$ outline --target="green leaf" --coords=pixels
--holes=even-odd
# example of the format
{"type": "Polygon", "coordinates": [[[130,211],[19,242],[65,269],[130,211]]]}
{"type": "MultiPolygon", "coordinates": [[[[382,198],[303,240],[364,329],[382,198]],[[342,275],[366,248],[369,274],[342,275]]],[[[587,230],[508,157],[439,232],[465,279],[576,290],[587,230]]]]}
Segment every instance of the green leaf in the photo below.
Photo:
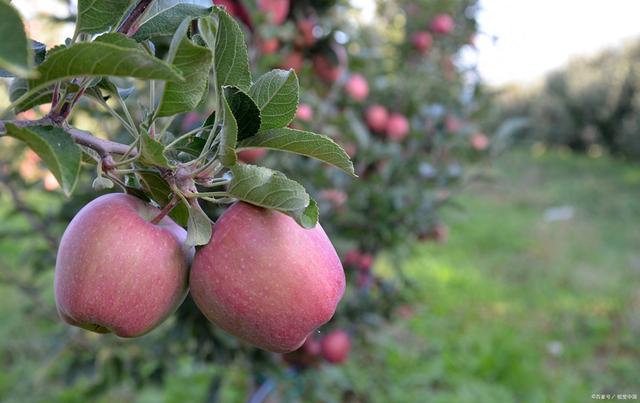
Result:
{"type": "Polygon", "coordinates": [[[20,77],[34,77],[33,64],[33,51],[25,33],[24,27],[19,14],[9,3],[4,0],[0,0],[0,39],[0,68],[4,69],[20,77]]]}
{"type": "Polygon", "coordinates": [[[164,154],[165,149],[164,145],[157,141],[153,139],[146,133],[142,133],[140,136],[141,162],[142,162],[148,165],[152,165],[166,168],[170,168],[170,164],[164,154]]]}
{"type": "MultiPolygon", "coordinates": [[[[151,172],[139,172],[140,182],[144,189],[161,208],[167,205],[173,199],[173,193],[168,183],[164,180],[160,174],[151,172]]],[[[187,227],[189,212],[187,206],[183,203],[179,203],[172,210],[169,215],[175,222],[184,227],[187,227]]]]}
{"type": "Polygon", "coordinates": [[[225,87],[225,95],[236,121],[238,124],[238,140],[249,138],[257,133],[260,127],[261,123],[260,111],[251,97],[238,88],[232,87],[225,87]]]}
{"type": "Polygon", "coordinates": [[[87,43],[79,43],[67,48],[48,55],[46,59],[38,68],[39,78],[30,82],[31,91],[38,89],[52,82],[80,76],[113,76],[160,80],[183,80],[181,73],[172,66],[150,55],[137,43],[121,34],[105,34],[93,42],[87,43]]]}
{"type": "MultiPolygon", "coordinates": [[[[224,113],[224,122],[219,147],[219,156],[222,164],[227,167],[234,165],[237,161],[236,148],[238,132],[238,125],[228,102],[227,97],[228,93],[233,91],[233,87],[225,87],[222,92],[221,100],[223,105],[224,113]]],[[[214,133],[215,129],[211,131],[214,133]]]]}
{"type": "Polygon", "coordinates": [[[193,19],[211,14],[213,8],[211,0],[157,0],[150,8],[145,19],[138,30],[134,35],[133,38],[140,41],[159,36],[169,36],[174,34],[180,24],[187,18],[193,19]]]}
{"type": "Polygon", "coordinates": [[[130,95],[136,91],[135,87],[120,88],[108,78],[103,78],[97,85],[98,88],[102,89],[115,96],[119,96],[121,99],[126,100],[130,95]]]}
{"type": "Polygon", "coordinates": [[[248,90],[251,84],[251,74],[249,68],[247,47],[242,30],[234,18],[233,18],[223,10],[217,7],[216,12],[218,16],[218,27],[216,39],[215,54],[215,70],[218,87],[230,85],[235,86],[243,90],[248,90]]]}
{"type": "Polygon", "coordinates": [[[115,26],[127,10],[132,2],[132,0],[78,0],[78,13],[76,27],[76,31],[80,33],[87,33],[92,34],[104,32],[110,28],[115,26]]]}
{"type": "Polygon", "coordinates": [[[296,112],[299,99],[299,85],[297,76],[293,70],[272,70],[259,78],[251,87],[249,94],[256,102],[261,111],[262,122],[261,123],[261,130],[285,127],[294,119],[296,112]]]}
{"type": "Polygon", "coordinates": [[[182,73],[185,80],[180,82],[176,81],[170,81],[166,83],[157,114],[157,116],[163,117],[194,110],[198,105],[207,89],[208,77],[212,64],[212,54],[209,49],[193,44],[187,39],[183,37],[180,41],[172,62],[182,73]]]}
{"type": "Polygon", "coordinates": [[[64,193],[68,196],[72,194],[78,180],[82,155],[81,149],[75,143],[72,137],[61,128],[50,126],[36,126],[21,128],[8,122],[5,126],[7,134],[24,142],[42,159],[60,184],[64,193]]]}
{"type": "Polygon", "coordinates": [[[314,199],[310,198],[309,205],[303,210],[295,215],[294,219],[298,216],[297,221],[302,227],[307,228],[314,228],[318,222],[319,216],[319,211],[317,203],[314,199]]]}
{"type": "Polygon", "coordinates": [[[251,165],[239,164],[231,168],[233,177],[226,192],[234,198],[262,207],[272,209],[285,213],[295,219],[298,223],[306,228],[314,226],[317,221],[317,214],[314,220],[314,209],[309,196],[302,185],[286,177],[283,173],[266,168],[251,165]]]}
{"type": "Polygon", "coordinates": [[[354,170],[353,164],[348,156],[342,147],[326,136],[306,131],[302,131],[288,128],[282,128],[280,129],[273,129],[259,132],[258,134],[239,143],[237,148],[266,148],[290,152],[314,158],[330,164],[343,170],[352,176],[356,176],[354,170]]]}
{"type": "Polygon", "coordinates": [[[110,189],[114,187],[114,182],[109,179],[105,177],[99,176],[94,179],[94,180],[92,184],[92,188],[96,191],[104,191],[102,190],[110,189]]]}
{"type": "Polygon", "coordinates": [[[206,140],[202,138],[198,137],[189,137],[177,143],[173,148],[174,150],[187,153],[193,156],[198,156],[201,154],[202,150],[206,144],[206,140]]]}
{"type": "MultiPolygon", "coordinates": [[[[14,106],[14,110],[16,113],[31,109],[36,106],[44,104],[51,103],[53,94],[53,87],[46,87],[34,92],[14,106]]],[[[12,79],[9,89],[9,98],[12,103],[18,100],[29,91],[29,84],[27,79],[19,78],[12,79]]]]}
{"type": "Polygon", "coordinates": [[[207,244],[211,238],[212,234],[212,225],[211,221],[201,208],[195,199],[189,209],[189,215],[187,229],[187,237],[185,243],[188,246],[195,246],[207,244]]]}
{"type": "MultiPolygon", "coordinates": [[[[34,59],[35,65],[39,65],[45,59],[46,51],[46,45],[34,40],[30,40],[31,48],[34,54],[34,59]]],[[[10,72],[6,70],[0,68],[0,77],[16,77],[16,74],[10,72]]]]}

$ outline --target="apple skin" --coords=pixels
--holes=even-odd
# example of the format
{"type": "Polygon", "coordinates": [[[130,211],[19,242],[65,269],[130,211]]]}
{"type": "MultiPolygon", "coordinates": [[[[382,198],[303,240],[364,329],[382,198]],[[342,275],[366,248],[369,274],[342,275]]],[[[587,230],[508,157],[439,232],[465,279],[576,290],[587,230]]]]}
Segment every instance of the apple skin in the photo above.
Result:
{"type": "Polygon", "coordinates": [[[279,25],[283,24],[286,20],[289,13],[290,5],[290,0],[258,0],[258,7],[260,11],[265,13],[269,15],[269,19],[272,24],[279,25]]]}
{"type": "Polygon", "coordinates": [[[313,33],[314,28],[317,24],[316,20],[309,18],[297,21],[297,25],[296,23],[299,33],[298,37],[296,38],[296,42],[299,46],[304,48],[308,48],[312,47],[316,43],[316,39],[313,33]]]}
{"type": "Polygon", "coordinates": [[[242,202],[238,202],[225,211],[215,225],[211,241],[196,253],[190,276],[191,295],[202,313],[211,321],[227,332],[262,349],[278,353],[285,353],[293,351],[300,347],[314,330],[331,319],[345,290],[345,276],[342,266],[334,248],[320,224],[312,229],[304,229],[288,216],[276,211],[264,209],[242,202]]]}
{"type": "Polygon", "coordinates": [[[450,15],[446,14],[438,14],[432,19],[430,26],[431,29],[434,33],[443,34],[445,35],[451,33],[455,27],[455,23],[453,19],[450,15]]]}
{"type": "Polygon", "coordinates": [[[290,69],[294,69],[299,74],[302,69],[304,61],[304,57],[302,53],[294,51],[285,56],[280,66],[281,68],[286,70],[290,69]]]}
{"type": "Polygon", "coordinates": [[[321,350],[320,341],[311,334],[306,340],[302,346],[293,352],[283,354],[282,358],[287,363],[299,369],[304,369],[317,365],[320,358],[321,350]]]}
{"type": "Polygon", "coordinates": [[[362,254],[361,253],[358,249],[349,249],[345,254],[343,258],[343,261],[346,266],[353,267],[357,267],[359,266],[362,254]]]}
{"type": "Polygon", "coordinates": [[[310,122],[313,118],[314,113],[312,108],[309,104],[300,103],[298,106],[296,114],[296,118],[301,121],[306,122],[310,122]]]}
{"type": "Polygon", "coordinates": [[[262,54],[267,55],[273,54],[277,52],[280,46],[279,40],[276,38],[269,38],[267,39],[263,39],[259,41],[259,47],[262,54]]]}
{"type": "Polygon", "coordinates": [[[417,32],[413,34],[412,39],[412,43],[414,47],[417,51],[421,53],[425,53],[431,49],[433,41],[433,37],[430,33],[425,31],[420,31],[422,32],[417,32]]]}
{"type": "Polygon", "coordinates": [[[344,330],[339,329],[329,332],[321,341],[321,353],[324,359],[329,362],[335,364],[339,364],[347,360],[351,346],[350,335],[344,330]]]}
{"type": "Polygon", "coordinates": [[[348,80],[345,85],[345,91],[354,101],[361,102],[367,98],[369,94],[369,88],[368,83],[365,77],[360,74],[353,74],[348,80]]]}
{"type": "Polygon", "coordinates": [[[395,113],[390,116],[388,121],[386,130],[387,136],[390,140],[395,141],[402,141],[408,134],[410,129],[408,119],[403,115],[395,113]]]}
{"type": "Polygon", "coordinates": [[[387,110],[384,106],[378,105],[371,105],[366,111],[365,120],[370,129],[376,132],[382,132],[386,130],[389,118],[389,114],[387,110]]]}
{"type": "Polygon", "coordinates": [[[332,83],[338,80],[345,71],[347,63],[347,54],[346,49],[341,45],[333,44],[329,47],[335,56],[335,59],[324,53],[317,53],[313,55],[312,62],[315,73],[320,79],[328,83],[332,83]]]}
{"type": "Polygon", "coordinates": [[[470,142],[473,148],[477,151],[484,151],[488,148],[489,144],[489,140],[487,136],[484,134],[479,132],[473,134],[470,139],[470,142]]]}
{"type": "Polygon", "coordinates": [[[107,194],[96,199],[83,207],[73,219],[63,234],[57,256],[54,285],[57,309],[61,318],[69,324],[100,333],[112,332],[121,337],[137,337],[149,332],[172,314],[183,301],[187,293],[189,264],[195,249],[184,246],[187,232],[168,217],[164,217],[157,226],[150,222],[160,211],[129,194],[107,194]]]}
{"type": "Polygon", "coordinates": [[[254,149],[247,149],[242,151],[238,151],[237,155],[239,160],[245,163],[249,164],[254,163],[265,157],[267,153],[267,149],[261,148],[256,148],[254,149]]]}

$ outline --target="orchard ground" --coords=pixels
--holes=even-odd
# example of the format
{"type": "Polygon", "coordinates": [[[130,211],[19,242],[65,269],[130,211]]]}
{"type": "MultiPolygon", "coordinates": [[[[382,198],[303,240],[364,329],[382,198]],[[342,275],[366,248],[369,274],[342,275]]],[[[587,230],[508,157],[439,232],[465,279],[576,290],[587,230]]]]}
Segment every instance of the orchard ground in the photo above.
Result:
{"type": "MultiPolygon", "coordinates": [[[[378,332],[370,333],[367,347],[356,345],[345,366],[326,366],[309,376],[318,377],[330,388],[338,382],[348,385],[371,402],[455,401],[460,402],[590,402],[592,393],[640,393],[640,248],[640,166],[601,157],[597,159],[553,151],[534,157],[529,152],[516,151],[499,158],[489,180],[461,193],[460,208],[448,208],[446,220],[452,229],[447,244],[418,244],[406,268],[418,286],[411,314],[378,332]]],[[[63,391],[63,380],[55,378],[56,362],[65,359],[64,346],[58,345],[64,324],[56,320],[50,274],[45,274],[22,292],[14,286],[0,286],[0,358],[0,400],[15,401],[36,391],[38,395],[50,393],[66,401],[74,401],[73,388],[63,391]],[[36,294],[42,303],[33,303],[36,294]],[[34,324],[31,318],[43,318],[34,324]]],[[[104,402],[119,396],[124,401],[148,401],[164,397],[166,401],[199,401],[206,395],[209,376],[218,371],[227,371],[221,401],[246,401],[246,382],[242,361],[230,368],[198,368],[185,356],[162,390],[134,391],[126,380],[120,388],[106,393],[104,402]]],[[[13,267],[10,255],[22,252],[32,245],[13,243],[5,237],[0,240],[4,266],[13,267]]],[[[6,217],[0,206],[0,215],[7,232],[28,229],[24,216],[6,217]]],[[[387,265],[384,258],[376,263],[376,270],[386,271],[387,265]]],[[[14,270],[18,280],[29,271],[14,270]]],[[[5,193],[1,195],[2,206],[10,201],[5,193]]],[[[33,198],[51,197],[35,191],[33,198]]]]}

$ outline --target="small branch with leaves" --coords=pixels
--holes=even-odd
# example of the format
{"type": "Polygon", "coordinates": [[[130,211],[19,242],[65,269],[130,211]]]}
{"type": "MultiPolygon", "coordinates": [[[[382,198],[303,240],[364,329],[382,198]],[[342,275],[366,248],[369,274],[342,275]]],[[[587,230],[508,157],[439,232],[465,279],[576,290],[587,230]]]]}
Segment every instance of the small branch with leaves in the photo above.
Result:
{"type": "MultiPolygon", "coordinates": [[[[68,196],[75,190],[84,153],[97,163],[95,189],[102,189],[117,184],[127,192],[144,197],[159,206],[161,213],[152,221],[157,222],[180,206],[199,219],[177,220],[191,233],[205,235],[188,239],[196,245],[206,244],[211,231],[195,227],[210,227],[210,221],[199,207],[197,200],[219,204],[241,200],[288,214],[303,226],[315,226],[318,214],[316,204],[301,185],[268,168],[239,163],[236,152],[240,149],[265,148],[294,153],[318,159],[354,175],[353,166],[343,149],[326,136],[287,128],[297,111],[299,84],[294,71],[274,70],[254,81],[249,68],[248,52],[242,30],[236,21],[220,8],[194,4],[182,10],[179,16],[166,4],[149,0],[139,0],[130,7],[112,11],[107,15],[87,2],[80,2],[75,36],[68,43],[48,50],[40,65],[34,66],[31,50],[17,13],[1,13],[0,22],[14,24],[16,41],[24,43],[24,54],[12,57],[24,68],[16,69],[2,61],[7,60],[0,46],[0,66],[14,77],[11,110],[16,113],[44,103],[52,103],[49,115],[37,120],[5,120],[0,123],[0,134],[22,140],[43,159],[68,196]],[[68,124],[74,109],[81,100],[88,97],[95,100],[120,122],[133,138],[131,143],[125,144],[101,138],[68,124]],[[151,88],[144,117],[136,123],[127,106],[125,90],[118,87],[113,77],[146,80],[151,88]],[[174,118],[211,103],[213,110],[199,128],[175,136],[168,133],[174,118]],[[162,59],[155,54],[153,40],[173,31],[170,47],[162,59]],[[110,107],[108,99],[119,105],[119,112],[110,107]],[[157,24],[160,19],[171,22],[164,26],[157,24]]],[[[10,5],[0,5],[13,11],[10,5]]]]}

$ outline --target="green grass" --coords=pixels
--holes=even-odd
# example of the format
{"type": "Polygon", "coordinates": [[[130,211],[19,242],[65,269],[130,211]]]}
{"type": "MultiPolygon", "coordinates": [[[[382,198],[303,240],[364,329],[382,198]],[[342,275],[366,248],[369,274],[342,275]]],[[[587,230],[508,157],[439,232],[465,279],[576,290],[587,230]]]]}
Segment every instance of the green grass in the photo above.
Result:
{"type": "Polygon", "coordinates": [[[522,151],[500,158],[495,167],[495,176],[491,182],[478,184],[464,191],[459,199],[465,210],[449,211],[447,217],[451,230],[450,240],[444,245],[419,245],[406,268],[419,287],[420,293],[413,318],[400,321],[389,329],[374,336],[375,349],[381,351],[378,365],[363,365],[363,361],[371,358],[371,351],[359,351],[346,370],[355,387],[374,401],[495,402],[590,402],[592,393],[640,393],[640,167],[606,159],[596,159],[559,153],[533,158],[522,151]],[[545,222],[543,218],[546,208],[564,205],[574,207],[574,217],[567,221],[545,222]]]}
{"type": "MultiPolygon", "coordinates": [[[[503,156],[494,167],[491,180],[466,188],[457,199],[464,208],[447,210],[445,220],[450,226],[450,239],[445,245],[417,244],[405,268],[419,290],[412,297],[413,315],[366,335],[366,343],[356,345],[346,366],[325,365],[307,373],[309,380],[322,387],[314,389],[314,396],[305,395],[303,401],[335,402],[340,390],[353,389],[361,399],[352,402],[491,402],[588,402],[593,393],[640,393],[640,166],[609,160],[554,153],[535,158],[522,151],[503,156]],[[546,208],[571,205],[575,215],[568,221],[544,222],[546,208]]],[[[0,401],[50,401],[53,395],[60,401],[81,402],[92,372],[72,383],[55,377],[58,369],[68,364],[69,357],[57,355],[70,330],[56,319],[53,311],[35,315],[33,309],[53,309],[50,272],[40,278],[43,304],[30,300],[11,286],[0,286],[1,344],[0,401]]],[[[225,378],[222,402],[246,401],[248,376],[243,362],[225,368],[203,367],[184,356],[163,385],[139,390],[127,379],[93,400],[100,401],[201,401],[214,374],[224,372],[225,378]]],[[[0,245],[5,266],[12,267],[18,251],[30,248],[6,238],[0,245]]],[[[6,217],[3,225],[18,228],[27,226],[23,216],[6,217]]],[[[389,268],[383,258],[375,267],[381,273],[389,268]]],[[[86,336],[90,343],[98,343],[99,337],[86,336]]],[[[104,348],[102,360],[111,353],[108,346],[104,348]]],[[[14,267],[15,274],[24,274],[20,267],[14,267]]]]}

